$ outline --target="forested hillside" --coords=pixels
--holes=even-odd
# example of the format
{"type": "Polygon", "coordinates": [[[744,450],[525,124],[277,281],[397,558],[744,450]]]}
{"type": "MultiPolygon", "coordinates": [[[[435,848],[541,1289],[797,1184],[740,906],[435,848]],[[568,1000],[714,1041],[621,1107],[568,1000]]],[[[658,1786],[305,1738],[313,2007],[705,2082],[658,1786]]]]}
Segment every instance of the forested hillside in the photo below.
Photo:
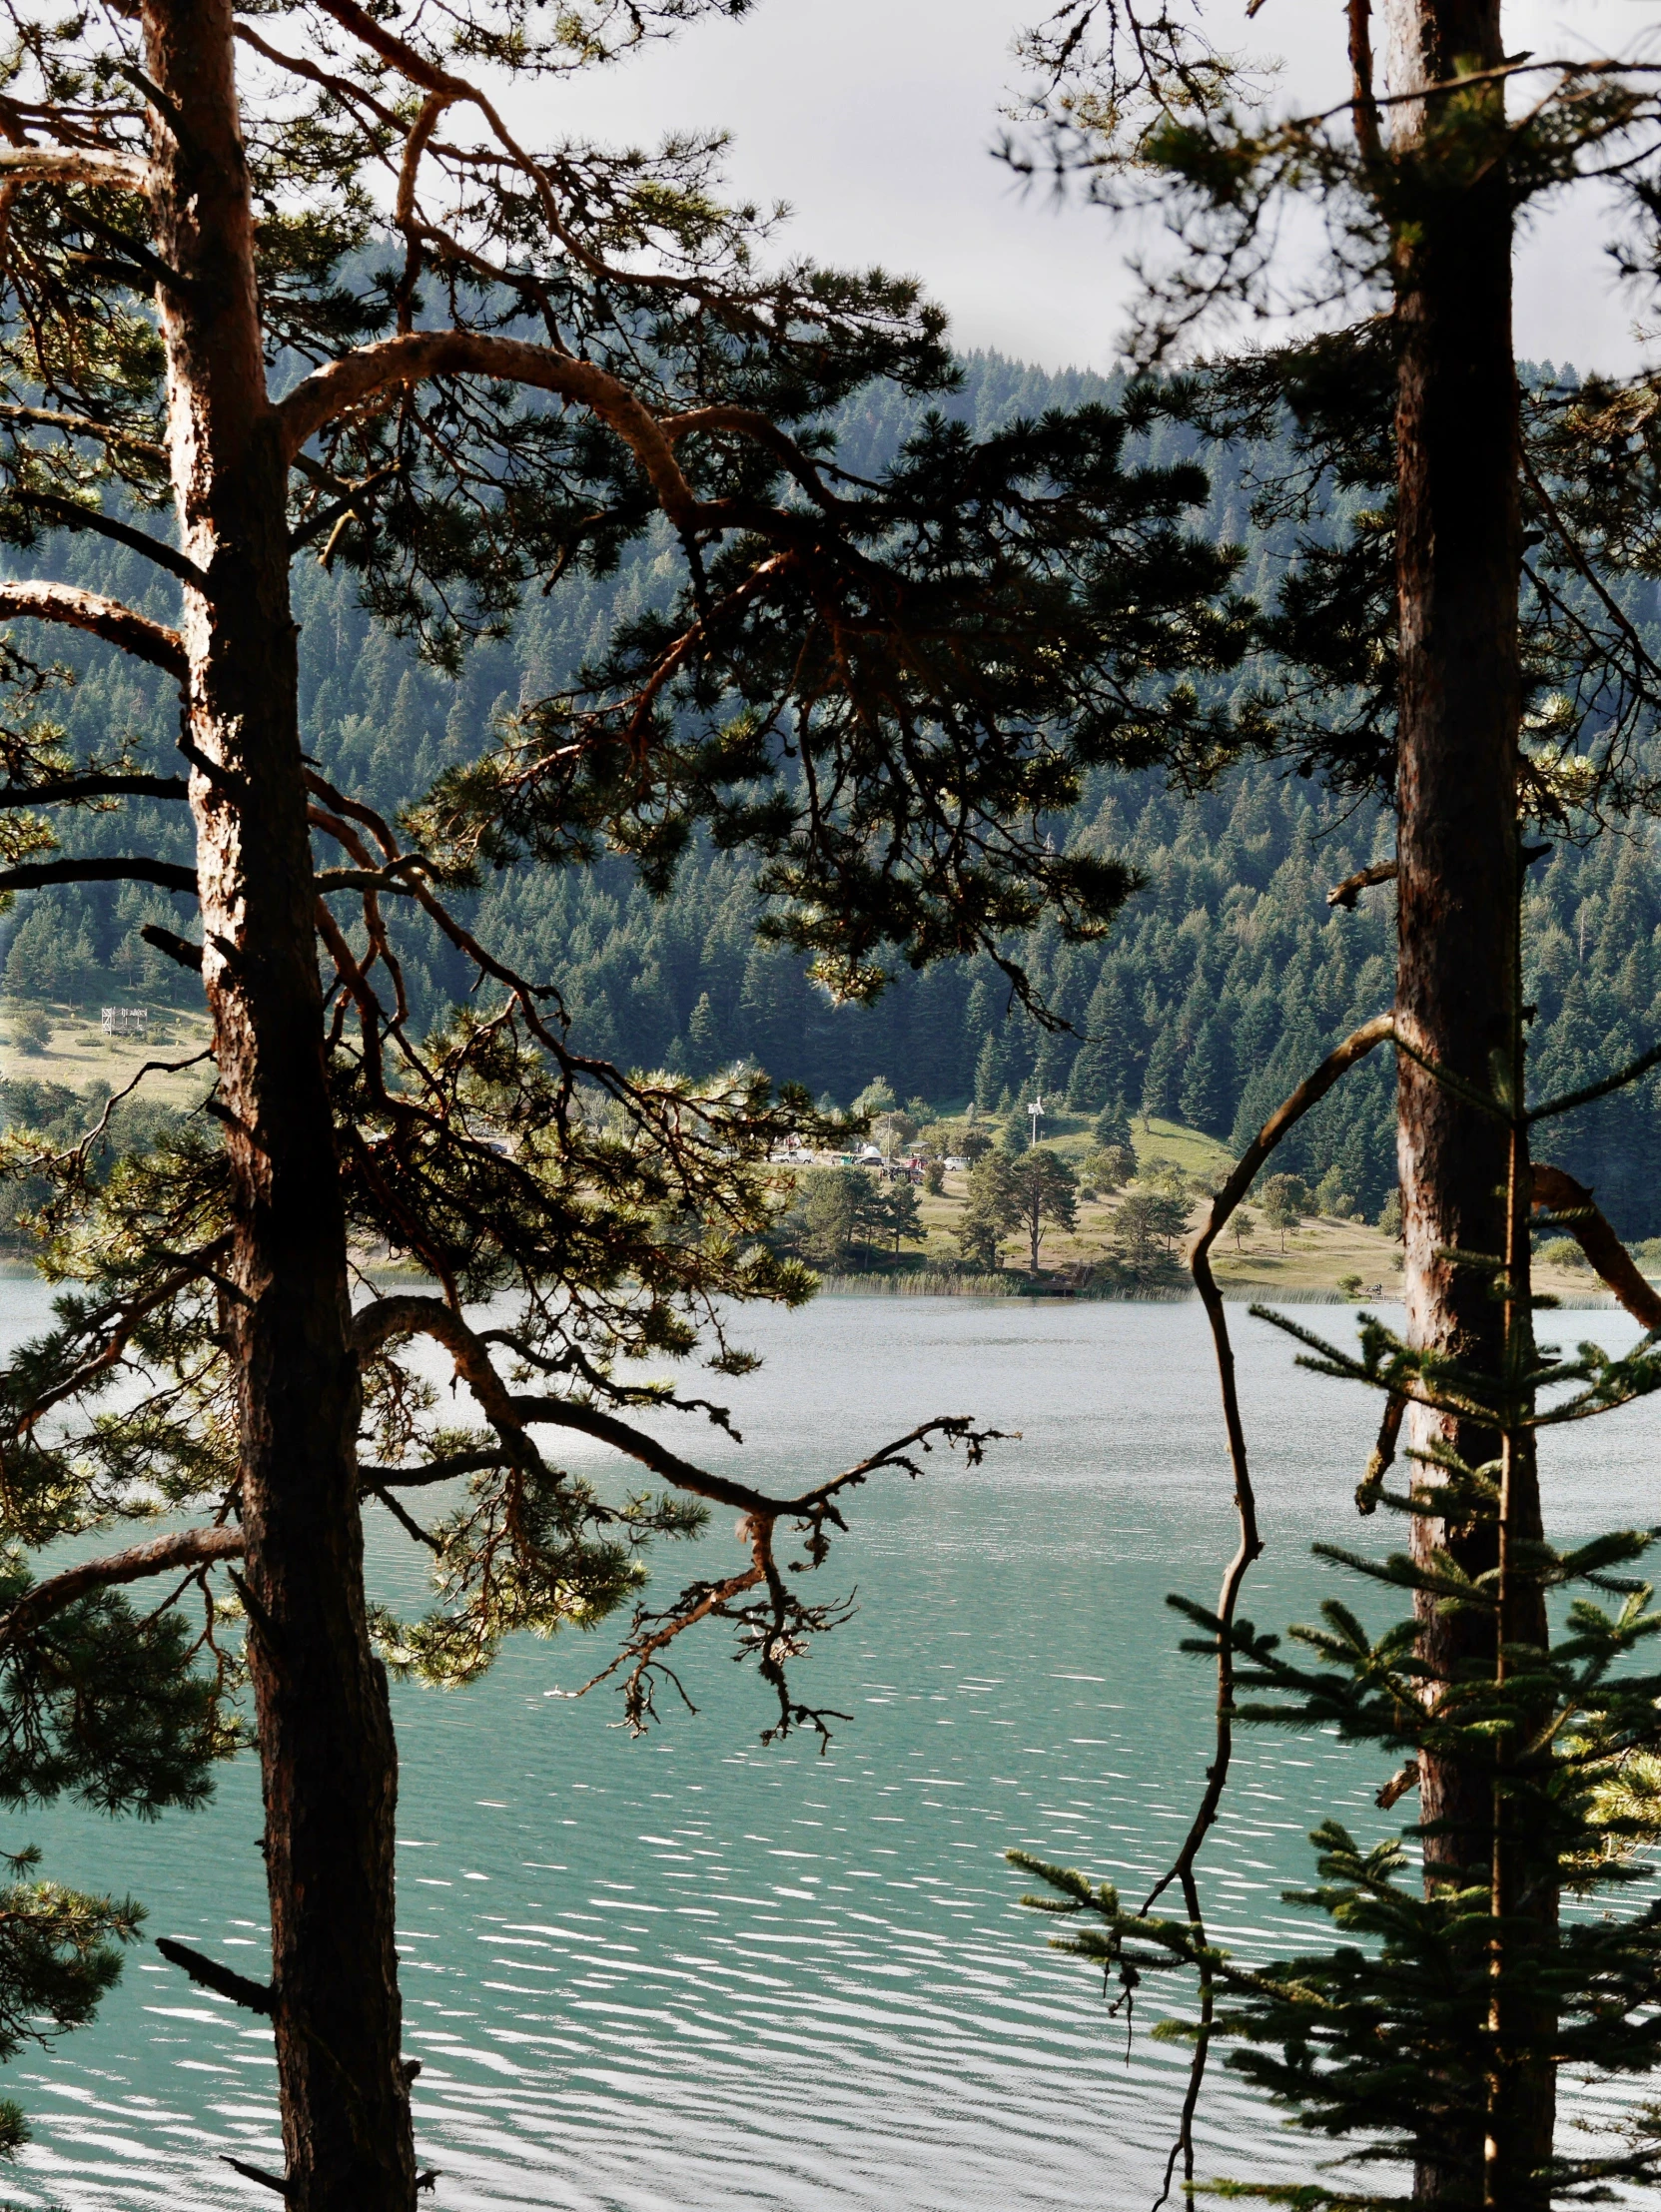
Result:
{"type": "MultiPolygon", "coordinates": [[[[1198,800],[1168,793],[1156,779],[1103,774],[1055,836],[1130,856],[1147,881],[1106,945],[1072,949],[1042,930],[1023,956],[1076,1035],[1047,1035],[1010,1003],[1008,985],[988,961],[897,980],[873,1010],[838,1010],[804,978],[798,957],[754,942],[755,903],[743,861],[695,850],[666,902],[653,904],[620,861],[561,872],[525,868],[495,879],[475,899],[480,930],[521,968],[560,985],[581,1046],[622,1061],[703,1072],[742,1055],[843,1104],[880,1073],[902,1097],[992,1106],[1037,1088],[1091,1109],[1117,1099],[1239,1143],[1329,1043],[1390,998],[1391,894],[1373,890],[1352,913],[1326,907],[1327,888],[1389,847],[1389,826],[1374,807],[1341,808],[1311,784],[1262,765],[1236,770],[1198,800]]],[[[493,716],[556,689],[603,643],[614,620],[669,592],[676,554],[665,539],[639,546],[611,579],[569,581],[529,604],[510,638],[475,647],[456,682],[423,668],[358,610],[351,578],[303,555],[297,575],[304,725],[310,750],[392,810],[420,793],[442,766],[474,750],[493,716]]],[[[1535,870],[1528,915],[1536,1088],[1566,1091],[1661,1036],[1661,877],[1650,829],[1556,851],[1535,870]]],[[[151,918],[194,929],[182,903],[132,884],[35,893],[0,927],[6,995],[87,1004],[118,997],[181,1002],[196,987],[136,934],[151,918]]],[[[1661,1231],[1661,1098],[1654,1080],[1566,1123],[1554,1156],[1590,1179],[1626,1233],[1661,1231]]],[[[1315,1174],[1336,1163],[1351,1196],[1375,1213],[1395,1179],[1389,1074],[1382,1061],[1364,1070],[1290,1140],[1285,1165],[1315,1174]]],[[[130,735],[138,751],[171,768],[174,732],[163,679],[90,646],[70,653],[80,680],[54,709],[79,743],[130,735]]],[[[1051,406],[1116,396],[1111,382],[977,357],[952,407],[979,428],[1051,406]]],[[[1289,551],[1289,536],[1251,532],[1240,450],[1212,451],[1211,529],[1248,545],[1244,585],[1271,596],[1289,551]]],[[[170,615],[166,597],[130,555],[84,539],[41,547],[41,566],[170,615]]],[[[410,991],[424,1021],[436,1021],[469,979],[433,930],[416,920],[404,924],[410,991]]],[[[857,469],[893,448],[909,421],[906,403],[889,393],[852,402],[837,423],[840,457],[857,469]]],[[[188,830],[112,814],[79,823],[81,851],[186,850],[188,830]]],[[[1152,435],[1150,458],[1165,459],[1188,435],[1166,424],[1152,435]]],[[[1632,603],[1628,614],[1653,628],[1653,605],[1632,603]]]]}

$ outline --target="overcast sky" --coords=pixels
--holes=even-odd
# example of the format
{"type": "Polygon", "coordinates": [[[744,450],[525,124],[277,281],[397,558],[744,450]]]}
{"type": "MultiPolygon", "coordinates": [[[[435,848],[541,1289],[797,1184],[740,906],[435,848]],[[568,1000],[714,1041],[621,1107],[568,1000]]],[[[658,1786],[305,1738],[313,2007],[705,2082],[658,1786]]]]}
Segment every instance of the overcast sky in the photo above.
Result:
{"type": "MultiPolygon", "coordinates": [[[[1047,0],[761,0],[746,21],[705,23],[608,73],[579,80],[554,96],[538,133],[650,144],[670,129],[725,128],[735,135],[729,173],[736,192],[795,210],[784,242],[823,261],[914,273],[950,311],[959,348],[988,347],[1051,367],[1108,365],[1125,322],[1127,240],[1101,211],[1056,204],[1046,190],[1025,191],[991,155],[1018,75],[1011,41],[1047,0]]],[[[1650,309],[1613,289],[1592,209],[1539,223],[1518,266],[1518,350],[1527,357],[1614,369],[1632,365],[1634,317],[1650,309]]],[[[1268,0],[1248,32],[1234,8],[1207,7],[1224,38],[1279,54],[1286,100],[1340,98],[1345,84],[1340,0],[1268,0]]],[[[1633,0],[1594,0],[1570,12],[1552,0],[1509,0],[1506,44],[1545,54],[1585,53],[1602,39],[1629,41],[1644,20],[1633,0]]]]}

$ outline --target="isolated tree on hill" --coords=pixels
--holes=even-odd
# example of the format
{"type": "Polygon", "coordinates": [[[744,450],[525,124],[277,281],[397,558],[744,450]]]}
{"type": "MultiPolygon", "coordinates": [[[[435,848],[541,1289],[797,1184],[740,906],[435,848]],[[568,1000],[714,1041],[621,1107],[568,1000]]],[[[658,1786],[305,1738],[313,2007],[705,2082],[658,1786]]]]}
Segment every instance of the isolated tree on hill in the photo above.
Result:
{"type": "Polygon", "coordinates": [[[1129,1145],[1113,1143],[1092,1152],[1087,1162],[1087,1171],[1092,1182],[1101,1190],[1117,1191],[1133,1179],[1138,1171],[1135,1154],[1129,1145]]]}
{"type": "Polygon", "coordinates": [[[1283,1254],[1287,1230],[1299,1226],[1309,1211],[1311,1202],[1307,1187],[1302,1178],[1292,1174],[1280,1173],[1265,1178],[1258,1193],[1266,1225],[1279,1232],[1283,1254]]]}
{"type": "Polygon", "coordinates": [[[1018,1226],[1028,1241],[1030,1270],[1036,1275],[1039,1270],[1041,1241],[1047,1228],[1072,1229],[1076,1224],[1077,1174],[1069,1163],[1048,1146],[1031,1146],[1014,1164],[1012,1182],[1014,1217],[1011,1225],[1018,1226]]]}
{"type": "Polygon", "coordinates": [[[880,1217],[884,1233],[892,1237],[893,1254],[898,1257],[902,1240],[916,1242],[926,1241],[927,1231],[923,1223],[915,1185],[908,1179],[892,1180],[879,1195],[880,1217]]]}
{"type": "Polygon", "coordinates": [[[795,1239],[799,1255],[815,1266],[845,1264],[866,1221],[870,1188],[870,1178],[857,1168],[808,1169],[799,1180],[796,1203],[780,1224],[780,1236],[795,1239]]]}
{"type": "MultiPolygon", "coordinates": [[[[1318,116],[1272,116],[1241,63],[1207,39],[1206,13],[1124,0],[1067,0],[1032,41],[1054,159],[1109,204],[1160,199],[1179,245],[1147,295],[1137,343],[1152,364],[1247,317],[1313,312],[1322,334],[1216,366],[1173,396],[1180,410],[1213,434],[1295,431],[1294,463],[1257,486],[1257,515],[1298,528],[1297,557],[1267,622],[1259,742],[1347,791],[1387,791],[1397,813],[1396,855],[1333,890],[1346,903],[1386,876],[1397,884],[1398,944],[1393,1014],[1408,1327],[1401,1371],[1419,1492],[1409,1501],[1421,1695],[1430,1703],[1469,1680],[1498,1681],[1549,1646],[1543,1577],[1519,1564],[1542,1537],[1529,1394],[1538,1386],[1525,1289],[1511,1262],[1518,1197],[1542,1186],[1524,1110],[1520,883],[1555,834],[1581,835],[1657,798],[1652,745],[1661,681],[1621,597],[1624,577],[1655,574],[1655,378],[1520,393],[1511,331],[1512,263],[1521,209],[1588,177],[1618,180],[1630,222],[1616,252],[1631,275],[1653,277],[1661,122],[1652,63],[1511,52],[1496,0],[1381,0],[1385,84],[1377,84],[1367,0],[1330,13],[1334,61],[1347,45],[1346,91],[1318,116]],[[1284,261],[1291,196],[1313,201],[1329,250],[1319,267],[1284,261]],[[1353,502],[1346,530],[1300,531],[1336,487],[1353,502]],[[1452,1603],[1447,1579],[1501,1585],[1492,1602],[1452,1603]]],[[[1499,1737],[1464,1725],[1428,1731],[1413,1764],[1429,1910],[1476,1893],[1490,1912],[1493,1990],[1476,2093],[1452,2061],[1418,2052],[1405,2128],[1415,2202],[1536,2208],[1579,2184],[1554,2152],[1558,2009],[1576,2005],[1558,1894],[1578,1848],[1536,1818],[1526,1834],[1505,1810],[1506,1732],[1522,1726],[1513,1697],[1499,1737]]],[[[1333,2133],[1380,2123],[1359,2089],[1320,2108],[1333,2133]]],[[[1244,1522],[1242,1572],[1256,1539],[1244,1522]]]]}
{"type": "Polygon", "coordinates": [[[1116,1095],[1099,1112],[1093,1124],[1093,1134],[1097,1144],[1105,1148],[1118,1147],[1128,1152],[1133,1152],[1132,1132],[1123,1098],[1116,1095]]]}
{"type": "Polygon", "coordinates": [[[1017,1226],[1020,1218],[1013,1159],[1007,1150],[988,1148],[972,1164],[967,1178],[966,1203],[954,1230],[964,1257],[986,1271],[998,1267],[1003,1239],[1017,1226]]]}
{"type": "Polygon", "coordinates": [[[51,1019],[40,1005],[24,1003],[12,1017],[10,1024],[12,1042],[18,1053],[39,1058],[46,1053],[52,1041],[53,1031],[51,1019]]]}
{"type": "Polygon", "coordinates": [[[1140,757],[1176,727],[1215,747],[1225,719],[1180,678],[1239,660],[1247,626],[1227,592],[1236,559],[1185,528],[1203,472],[1120,467],[1128,422],[1094,409],[983,439],[930,418],[879,481],[842,474],[814,422],[870,377],[946,388],[940,322],[909,286],[793,265],[769,272],[753,220],[715,197],[712,146],[678,141],[659,156],[526,146],[509,122],[526,95],[705,11],[699,0],[447,9],[289,0],[238,20],[224,0],[146,0],[131,14],[14,20],[3,85],[0,528],[19,547],[70,527],[148,562],[156,588],[140,607],[58,580],[0,584],[0,616],[75,627],[162,670],[180,687],[180,762],[71,755],[50,719],[51,667],[8,644],[2,891],[113,879],[196,903],[200,928],[146,924],[144,940],[202,979],[213,1027],[204,1114],[95,1176],[104,1133],[66,1150],[10,1138],[15,1171],[55,1183],[41,1218],[46,1264],[77,1288],[4,1382],[5,1535],[31,1543],[161,1505],[199,1510],[197,1525],[98,1571],[237,1576],[262,1762],[274,1970],[258,1984],[174,1946],[186,1970],[273,2021],[291,2205],[408,2212],[416,2188],[394,1947],[395,1753],[381,1659],[441,1681],[476,1675],[509,1631],[596,1618],[636,1589],[640,1546],[693,1529],[702,1497],[748,1513],[753,1563],[713,1595],[635,1626],[625,1711],[648,1714],[655,1652],[697,1616],[737,1619],[788,1728],[814,1718],[788,1691],[782,1659],[825,1614],[802,1600],[772,1551],[780,1512],[806,1519],[817,1562],[831,1493],[782,1502],[706,1474],[620,1417],[665,1397],[626,1364],[692,1350],[733,1371],[718,1302],[806,1294],[806,1277],[761,1244],[778,1202],[766,1152],[809,1108],[740,1074],[708,1086],[622,1075],[568,1037],[557,990],[478,943],[447,900],[490,868],[627,853],[658,891],[696,829],[757,855],[773,931],[844,997],[876,993],[890,953],[916,964],[981,948],[1025,991],[1007,943],[1042,914],[1071,938],[1099,936],[1131,884],[1114,860],[1058,853],[1042,828],[1094,761],[1140,757]],[[680,563],[675,596],[624,626],[574,684],[481,738],[406,824],[390,823],[302,756],[288,565],[299,549],[351,565],[371,614],[448,666],[529,589],[604,570],[646,530],[680,563]],[[363,1597],[361,1513],[373,1497],[434,1554],[443,1602],[425,1623],[371,1620],[363,1597]],[[468,1011],[436,1038],[413,1034],[396,915],[405,900],[441,931],[478,980],[468,1011]],[[188,816],[195,857],[77,855],[47,825],[138,800],[188,816]],[[533,1430],[599,1435],[683,1494],[612,1509],[548,1461],[533,1430]],[[420,1263],[436,1293],[352,1300],[354,1252],[391,1249],[420,1263]],[[453,1363],[478,1425],[449,1430],[403,1350],[423,1338],[453,1363]],[[466,1505],[426,1529],[397,1493],[465,1476],[466,1505]],[[129,1365],[151,1381],[141,1406],[95,1403],[129,1365]],[[473,1309],[505,1293],[520,1320],[486,1327],[473,1309]]]}
{"type": "Polygon", "coordinates": [[[1132,1259],[1145,1260],[1157,1250],[1169,1251],[1188,1226],[1189,1205],[1183,1197],[1149,1187],[1134,1188],[1118,1203],[1113,1216],[1113,1234],[1132,1259]]]}

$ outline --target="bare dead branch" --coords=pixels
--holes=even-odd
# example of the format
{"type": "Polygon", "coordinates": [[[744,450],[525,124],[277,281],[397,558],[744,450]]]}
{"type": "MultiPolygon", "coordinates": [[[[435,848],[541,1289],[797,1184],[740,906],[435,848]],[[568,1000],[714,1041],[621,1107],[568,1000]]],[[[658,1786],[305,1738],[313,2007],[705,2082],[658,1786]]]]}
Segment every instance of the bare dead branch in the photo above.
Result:
{"type": "Polygon", "coordinates": [[[369,1490],[394,1517],[411,1537],[441,1557],[443,1548],[439,1540],[419,1524],[386,1488],[373,1484],[368,1486],[369,1490]]]}
{"type": "Polygon", "coordinates": [[[1532,1165],[1532,1204],[1535,1209],[1550,1209],[1580,1245],[1591,1265],[1620,1302],[1647,1330],[1661,1330],[1661,1297],[1640,1271],[1628,1250],[1597,1206],[1591,1190],[1560,1168],[1536,1160],[1532,1165]]]}
{"type": "Polygon", "coordinates": [[[149,1061],[144,1063],[122,1090],[111,1095],[95,1124],[70,1152],[53,1155],[60,1163],[78,1154],[84,1159],[109,1126],[116,1107],[140,1088],[146,1078],[153,1074],[180,1074],[215,1059],[215,1051],[211,1045],[178,1062],[149,1061]]]}
{"type": "Polygon", "coordinates": [[[1405,1394],[1391,1393],[1387,1398],[1377,1438],[1355,1494],[1356,1510],[1363,1515],[1369,1515],[1375,1510],[1384,1477],[1395,1458],[1400,1429],[1408,1401],[1405,1394]]]}
{"type": "Polygon", "coordinates": [[[1195,1870],[1199,1853],[1217,1818],[1232,1763],[1235,1663],[1231,1632],[1246,1574],[1262,1551],[1225,1304],[1210,1263],[1210,1251],[1261,1167],[1283,1136],[1362,1057],[1394,1035],[1393,1015],[1377,1016],[1346,1038],[1267,1119],[1226,1181],[1192,1247],[1189,1261],[1212,1328],[1226,1423],[1239,1534],[1237,1548],[1226,1569],[1218,1606],[1218,1681],[1214,1753],[1202,1802],[1175,1861],[1150,1892],[1140,1910],[1144,1917],[1174,1880],[1181,1886],[1189,1919],[1196,1932],[1200,1980],[1200,2010],[1194,2058],[1166,2180],[1167,2195],[1179,2155],[1192,2181],[1194,2152],[1193,2125],[1208,2060],[1215,2001],[1214,1978],[1195,1870]]]}
{"type": "Polygon", "coordinates": [[[732,1601],[759,1586],[764,1579],[764,1568],[758,1563],[715,1584],[697,1583],[663,1614],[637,1614],[629,1639],[605,1667],[569,1695],[579,1699],[627,1667],[623,1685],[624,1722],[631,1734],[641,1734],[654,1709],[651,1675],[661,1674],[671,1681],[689,1711],[697,1711],[677,1676],[661,1663],[661,1653],[682,1634],[707,1619],[725,1616],[732,1601]]]}
{"type": "Polygon", "coordinates": [[[1529,1110],[1525,1118],[1529,1124],[1559,1116],[1628,1086],[1650,1070],[1661,1064],[1661,1044],[1650,1048],[1625,1067],[1608,1077],[1529,1110]]]}
{"type": "Polygon", "coordinates": [[[505,1436],[539,1424],[570,1429],[603,1441],[685,1492],[765,1520],[821,1513],[842,1490],[860,1485],[876,1472],[898,1467],[919,1471],[907,1456],[914,1448],[927,1450],[932,1436],[963,1442],[974,1457],[1000,1432],[974,1430],[968,1417],[939,1417],[923,1424],[822,1483],[791,1497],[775,1497],[692,1464],[645,1432],[591,1405],[567,1399],[510,1393],[489,1359],[487,1346],[461,1315],[437,1297],[403,1294],[373,1301],[356,1316],[355,1341],[362,1356],[403,1335],[423,1334],[443,1343],[492,1426],[505,1436]]]}
{"type": "Polygon", "coordinates": [[[203,946],[151,922],[142,926],[139,933],[142,940],[182,967],[200,974],[203,966],[203,946]]]}
{"type": "Polygon", "coordinates": [[[101,442],[136,453],[165,466],[169,457],[166,447],[114,423],[102,423],[91,417],[15,402],[0,402],[0,421],[12,422],[23,426],[56,429],[68,436],[101,442]]]}
{"type": "Polygon", "coordinates": [[[1590,588],[1633,651],[1639,663],[1651,676],[1661,678],[1661,669],[1646,648],[1639,633],[1586,556],[1576,532],[1565,521],[1529,457],[1526,440],[1518,440],[1517,450],[1522,472],[1551,523],[1553,532],[1579,576],[1590,588]]]}
{"type": "Polygon", "coordinates": [[[1418,1787],[1420,1776],[1418,1761],[1407,1761],[1375,1794],[1374,1803],[1381,1810],[1388,1811],[1402,1798],[1418,1787]]]}
{"type": "Polygon", "coordinates": [[[119,518],[48,491],[24,490],[18,495],[30,506],[67,529],[87,531],[110,539],[198,589],[206,589],[208,579],[190,558],[162,540],[122,522],[119,518]]]}
{"type": "Polygon", "coordinates": [[[505,1461],[500,1450],[483,1450],[476,1452],[455,1454],[412,1468],[362,1464],[359,1469],[360,1481],[380,1495],[383,1490],[431,1486],[500,1467],[505,1461]]]}
{"type": "Polygon", "coordinates": [[[244,2008],[269,2016],[276,2008],[276,1991],[271,1985],[257,1983],[173,1938],[158,1938],[156,1947],[167,1960],[185,1972],[194,1982],[230,1999],[244,2008]]]}
{"type": "Polygon", "coordinates": [[[1214,1337],[1239,1523],[1239,1544],[1225,1574],[1217,1614],[1224,1627],[1219,1637],[1218,1727],[1214,1758],[1201,1808],[1173,1866],[1151,1892],[1142,1909],[1146,1913],[1169,1884],[1190,1868],[1216,1817],[1231,1760],[1234,1666],[1228,1634],[1246,1573],[1262,1549],[1224,1300],[1211,1266],[1210,1251],[1277,1143],[1361,1058],[1394,1036],[1394,1017],[1386,1013],[1370,1020],[1345,1039],[1266,1120],[1213,1201],[1209,1217],[1196,1237],[1188,1257],[1214,1337]]]}
{"type": "Polygon", "coordinates": [[[290,2185],[287,2180],[264,2169],[225,2153],[220,2153],[220,2160],[244,2177],[287,2198],[290,2193],[290,2185]]]}
{"type": "Polygon", "coordinates": [[[158,1281],[144,1295],[113,1302],[86,1319],[87,1330],[108,1327],[110,1332],[102,1346],[58,1384],[37,1392],[19,1421],[20,1429],[33,1428],[52,1408],[78,1395],[121,1360],[138,1321],[165,1304],[192,1281],[205,1278],[218,1281],[213,1264],[231,1248],[232,1237],[226,1233],[158,1281]]]}
{"type": "Polygon", "coordinates": [[[1393,859],[1387,862],[1374,863],[1358,871],[1329,890],[1326,902],[1329,908],[1353,909],[1361,892],[1371,886],[1396,879],[1398,871],[1396,863],[1393,859]]]}

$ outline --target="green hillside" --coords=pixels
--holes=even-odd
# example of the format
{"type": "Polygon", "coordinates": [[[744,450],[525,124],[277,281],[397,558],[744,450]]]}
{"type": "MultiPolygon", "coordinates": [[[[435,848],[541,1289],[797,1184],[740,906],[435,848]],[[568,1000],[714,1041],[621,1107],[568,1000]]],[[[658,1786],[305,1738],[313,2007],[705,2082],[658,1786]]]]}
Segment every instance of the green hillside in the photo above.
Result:
{"type": "MultiPolygon", "coordinates": [[[[1129,855],[1146,883],[1106,945],[1071,949],[1042,929],[1023,956],[1076,1035],[1048,1035],[1009,1003],[1008,985],[988,960],[897,979],[881,1004],[863,1012],[832,1007],[788,952],[756,944],[749,872],[742,858],[694,850],[667,901],[653,905],[620,861],[561,871],[520,869],[497,878],[473,901],[479,930],[521,967],[559,985],[583,1049],[624,1061],[703,1072],[743,1055],[844,1104],[879,1074],[902,1096],[993,1107],[1040,1089],[1090,1110],[1117,1099],[1237,1144],[1331,1041],[1388,1001],[1392,905],[1388,891],[1368,893],[1354,913],[1328,909],[1327,887],[1389,847],[1390,826],[1377,806],[1335,802],[1312,783],[1260,764],[1238,769],[1196,799],[1170,794],[1156,778],[1103,773],[1052,835],[1129,855]]],[[[476,750],[495,715],[558,688],[624,617],[671,592],[675,550],[659,535],[640,542],[612,578],[577,578],[528,603],[510,638],[475,646],[456,681],[424,668],[358,609],[352,578],[303,555],[297,570],[304,726],[309,749],[391,810],[418,795],[443,766],[476,750]]],[[[1661,877],[1650,831],[1557,850],[1534,874],[1529,915],[1535,1082],[1566,1090],[1661,1033],[1661,877]]],[[[33,894],[0,927],[6,996],[87,1007],[116,996],[184,1008],[196,986],[137,937],[147,919],[194,928],[184,903],[137,885],[33,894]]],[[[1661,1099],[1653,1080],[1564,1123],[1556,1157],[1591,1180],[1628,1234],[1661,1231],[1661,1099]]],[[[1290,1140],[1285,1165],[1316,1175],[1335,1163],[1352,1197],[1375,1213],[1395,1178],[1389,1069],[1365,1069],[1290,1140]]],[[[66,649],[58,634],[46,649],[74,660],[79,680],[60,710],[72,737],[102,746],[126,733],[157,763],[173,763],[174,719],[161,679],[89,645],[66,649]]],[[[981,355],[949,408],[984,428],[1018,413],[1115,395],[1111,382],[1078,372],[1056,376],[981,355]]],[[[1288,529],[1252,532],[1239,448],[1209,451],[1213,490],[1208,528],[1248,545],[1245,585],[1271,598],[1292,548],[1288,529]]],[[[81,540],[42,547],[40,566],[169,614],[167,593],[123,550],[81,540]]],[[[420,1015],[434,1022],[468,980],[429,925],[401,920],[409,986],[420,1015]]],[[[915,410],[891,391],[850,401],[836,424],[843,460],[863,469],[893,449],[915,410]]],[[[147,806],[80,819],[79,851],[186,850],[188,825],[147,806]]],[[[1167,423],[1142,448],[1154,460],[1194,448],[1193,436],[1167,423]]],[[[1628,614],[1655,630],[1653,592],[1632,594],[1628,614]]]]}

